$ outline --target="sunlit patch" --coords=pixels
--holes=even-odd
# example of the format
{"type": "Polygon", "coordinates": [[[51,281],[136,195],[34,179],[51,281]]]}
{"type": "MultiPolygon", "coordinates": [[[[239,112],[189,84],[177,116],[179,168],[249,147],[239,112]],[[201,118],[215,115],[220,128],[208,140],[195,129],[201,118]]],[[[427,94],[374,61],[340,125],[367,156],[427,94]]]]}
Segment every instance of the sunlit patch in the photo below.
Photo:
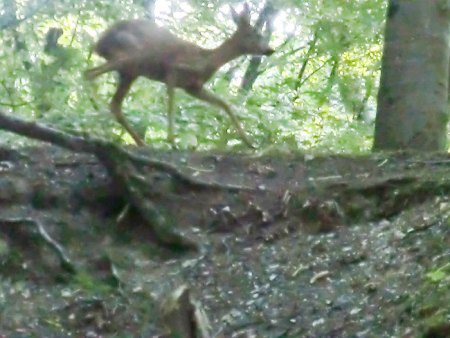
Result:
{"type": "Polygon", "coordinates": [[[193,9],[188,2],[184,1],[176,1],[176,2],[169,0],[163,0],[155,2],[155,14],[156,20],[163,17],[170,16],[175,19],[181,19],[192,13],[193,9]]]}
{"type": "Polygon", "coordinates": [[[291,19],[290,14],[285,11],[279,11],[274,20],[274,30],[278,32],[279,33],[289,35],[294,34],[298,28],[299,24],[295,22],[297,21],[291,19]]]}
{"type": "Polygon", "coordinates": [[[164,0],[160,0],[155,3],[155,15],[158,16],[158,14],[166,14],[170,13],[171,9],[171,1],[164,0]]]}

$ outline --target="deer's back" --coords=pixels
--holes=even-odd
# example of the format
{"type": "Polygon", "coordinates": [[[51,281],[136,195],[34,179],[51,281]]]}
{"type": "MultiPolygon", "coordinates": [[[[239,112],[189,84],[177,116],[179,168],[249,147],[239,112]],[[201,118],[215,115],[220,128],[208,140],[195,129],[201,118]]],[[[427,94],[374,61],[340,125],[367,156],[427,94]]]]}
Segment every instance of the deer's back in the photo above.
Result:
{"type": "Polygon", "coordinates": [[[166,29],[158,26],[154,22],[143,19],[120,21],[103,33],[95,47],[95,51],[101,56],[108,60],[121,56],[139,57],[145,54],[147,59],[160,59],[170,54],[183,54],[187,49],[191,50],[195,47],[199,48],[193,44],[179,38],[166,29]]]}
{"type": "MultiPolygon", "coordinates": [[[[119,59],[123,61],[117,66],[116,70],[131,77],[138,76],[145,76],[154,80],[165,81],[169,70],[173,70],[176,65],[192,65],[197,66],[204,57],[206,50],[192,43],[179,38],[166,29],[158,26],[154,22],[142,19],[137,20],[129,20],[118,22],[102,34],[95,47],[96,53],[108,60],[115,60],[119,59]]],[[[176,83],[176,86],[186,87],[200,86],[205,81],[197,79],[199,75],[194,72],[185,72],[187,74],[179,74],[179,78],[186,78],[176,83]]]]}

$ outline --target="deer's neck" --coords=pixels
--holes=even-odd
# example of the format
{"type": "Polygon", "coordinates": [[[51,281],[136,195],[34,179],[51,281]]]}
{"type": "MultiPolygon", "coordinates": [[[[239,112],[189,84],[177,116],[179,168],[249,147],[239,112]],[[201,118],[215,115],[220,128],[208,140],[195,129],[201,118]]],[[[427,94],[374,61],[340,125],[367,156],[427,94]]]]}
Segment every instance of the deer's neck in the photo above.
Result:
{"type": "Polygon", "coordinates": [[[211,50],[210,58],[209,60],[211,67],[217,70],[224,65],[234,59],[242,55],[238,48],[235,40],[231,37],[216,48],[211,50]]]}

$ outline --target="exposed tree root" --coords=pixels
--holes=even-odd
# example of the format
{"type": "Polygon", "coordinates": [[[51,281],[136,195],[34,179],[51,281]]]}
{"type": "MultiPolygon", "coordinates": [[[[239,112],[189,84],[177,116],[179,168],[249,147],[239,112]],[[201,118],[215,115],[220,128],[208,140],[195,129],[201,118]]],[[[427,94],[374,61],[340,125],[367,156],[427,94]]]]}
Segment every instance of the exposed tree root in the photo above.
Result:
{"type": "Polygon", "coordinates": [[[157,240],[160,244],[174,249],[185,250],[197,249],[197,245],[178,232],[175,226],[168,221],[157,209],[146,193],[152,189],[151,185],[147,182],[144,174],[142,174],[144,168],[163,171],[169,174],[179,184],[194,186],[200,188],[232,190],[256,190],[245,186],[225,185],[215,182],[205,182],[194,178],[182,172],[172,164],[156,160],[140,155],[135,154],[113,143],[97,139],[71,135],[45,126],[11,117],[0,111],[0,129],[16,133],[27,137],[54,144],[72,151],[93,154],[105,166],[112,179],[120,189],[130,204],[140,215],[145,223],[153,229],[157,240]]]}

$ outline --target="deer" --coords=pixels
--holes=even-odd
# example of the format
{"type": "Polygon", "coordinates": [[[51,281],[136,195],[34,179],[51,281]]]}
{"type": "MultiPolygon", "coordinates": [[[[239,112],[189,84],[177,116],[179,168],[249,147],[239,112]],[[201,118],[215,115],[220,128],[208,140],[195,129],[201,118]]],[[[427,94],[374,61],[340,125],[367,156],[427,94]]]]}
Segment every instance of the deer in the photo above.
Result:
{"type": "Polygon", "coordinates": [[[193,97],[224,110],[243,142],[250,148],[254,148],[241,126],[236,116],[228,104],[212,92],[204,88],[205,83],[225,64],[243,55],[271,55],[274,51],[263,37],[250,22],[250,12],[248,4],[244,4],[243,9],[239,14],[230,6],[232,18],[237,27],[234,33],[217,47],[212,49],[203,48],[191,42],[186,41],[172,34],[168,29],[159,26],[152,21],[144,19],[135,19],[120,21],[105,31],[94,46],[94,51],[106,60],[104,64],[87,70],[84,75],[89,81],[102,74],[115,70],[118,74],[117,88],[110,103],[110,110],[119,124],[128,132],[138,146],[143,146],[144,142],[134,129],[129,124],[122,113],[122,104],[134,81],[140,76],[166,84],[167,101],[168,127],[167,136],[168,140],[175,148],[174,125],[174,96],[175,88],[180,88],[193,97]]]}

